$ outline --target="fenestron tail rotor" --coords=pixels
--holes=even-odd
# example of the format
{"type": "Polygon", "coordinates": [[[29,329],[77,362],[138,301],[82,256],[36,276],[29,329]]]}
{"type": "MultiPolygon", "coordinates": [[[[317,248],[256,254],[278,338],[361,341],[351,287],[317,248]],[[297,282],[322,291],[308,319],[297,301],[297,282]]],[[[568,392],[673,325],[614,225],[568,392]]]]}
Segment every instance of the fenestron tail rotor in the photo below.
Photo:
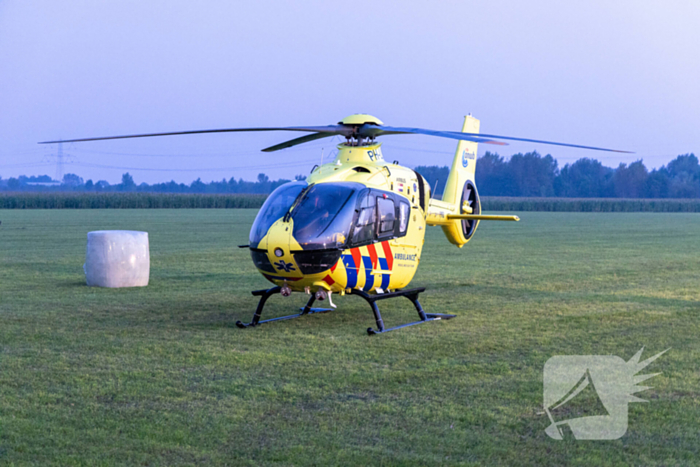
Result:
{"type": "Polygon", "coordinates": [[[354,114],[342,120],[337,125],[316,126],[233,128],[198,130],[127,135],[83,138],[76,139],[45,141],[38,144],[65,143],[166,136],[239,132],[284,131],[306,132],[312,134],[296,138],[264,149],[263,152],[271,152],[291,147],[319,139],[338,135],[347,139],[347,144],[357,146],[373,141],[380,136],[416,134],[496,145],[507,145],[508,143],[499,140],[517,141],[603,151],[623,153],[632,153],[627,151],[525,138],[485,134],[435,130],[406,127],[395,127],[385,126],[378,118],[365,114],[354,114]]]}

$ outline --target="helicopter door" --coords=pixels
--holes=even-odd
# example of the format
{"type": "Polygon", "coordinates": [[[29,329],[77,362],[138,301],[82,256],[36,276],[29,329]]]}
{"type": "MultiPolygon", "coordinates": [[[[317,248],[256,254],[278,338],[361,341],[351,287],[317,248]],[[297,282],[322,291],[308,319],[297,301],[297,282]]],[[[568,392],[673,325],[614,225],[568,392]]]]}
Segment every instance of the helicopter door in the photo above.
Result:
{"type": "Polygon", "coordinates": [[[368,189],[361,197],[358,209],[359,211],[354,227],[351,241],[351,245],[355,246],[370,243],[374,240],[376,217],[376,210],[375,195],[374,197],[368,189]]]}
{"type": "Polygon", "coordinates": [[[377,203],[378,220],[377,237],[379,241],[392,238],[394,237],[396,214],[396,212],[394,200],[386,195],[376,197],[377,203]]]}
{"type": "Polygon", "coordinates": [[[405,236],[407,232],[410,214],[410,207],[408,203],[402,200],[398,203],[398,215],[397,230],[396,237],[401,237],[405,236]]]}

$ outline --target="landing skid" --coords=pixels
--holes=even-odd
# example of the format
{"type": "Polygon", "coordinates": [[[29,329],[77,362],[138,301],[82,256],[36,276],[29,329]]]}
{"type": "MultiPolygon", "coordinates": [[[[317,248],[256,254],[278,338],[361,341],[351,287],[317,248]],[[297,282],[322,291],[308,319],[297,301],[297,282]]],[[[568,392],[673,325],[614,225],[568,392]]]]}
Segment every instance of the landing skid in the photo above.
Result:
{"type": "Polygon", "coordinates": [[[333,309],[321,308],[313,308],[311,307],[315,300],[315,296],[313,293],[306,305],[302,308],[300,308],[301,313],[297,314],[264,320],[260,320],[263,308],[268,298],[275,294],[280,293],[281,287],[277,286],[269,289],[253,291],[252,295],[261,297],[251,322],[246,324],[239,320],[236,322],[236,326],[242,329],[249,327],[253,327],[262,324],[270,322],[287,320],[301,317],[305,315],[330,312],[333,309]]]}
{"type": "MultiPolygon", "coordinates": [[[[371,295],[361,290],[352,289],[350,294],[359,296],[368,302],[373,311],[377,327],[377,331],[370,327],[367,331],[369,335],[373,335],[387,332],[430,321],[444,320],[453,318],[457,315],[447,314],[427,313],[423,310],[418,300],[418,295],[426,290],[424,288],[412,289],[380,294],[371,295]],[[420,320],[390,328],[385,328],[384,323],[376,303],[379,300],[387,299],[402,296],[408,298],[414,305],[419,315],[420,320]]],[[[280,292],[281,288],[278,286],[269,289],[253,291],[252,295],[261,297],[251,323],[246,324],[238,320],[235,325],[241,328],[253,327],[265,323],[293,319],[307,315],[332,311],[332,309],[324,308],[311,308],[316,298],[313,293],[306,305],[300,309],[302,313],[264,320],[260,320],[263,308],[266,302],[269,297],[280,292]]]]}
{"type": "Polygon", "coordinates": [[[418,300],[418,295],[426,290],[423,288],[417,288],[415,289],[403,290],[389,293],[370,295],[363,291],[352,289],[351,294],[360,296],[368,302],[372,308],[377,326],[377,331],[370,327],[367,330],[368,335],[373,335],[387,332],[430,321],[453,319],[456,315],[449,314],[427,313],[423,310],[418,300]],[[401,325],[391,328],[385,328],[380,312],[375,301],[402,296],[408,298],[414,305],[420,317],[420,321],[413,322],[401,325]]]}

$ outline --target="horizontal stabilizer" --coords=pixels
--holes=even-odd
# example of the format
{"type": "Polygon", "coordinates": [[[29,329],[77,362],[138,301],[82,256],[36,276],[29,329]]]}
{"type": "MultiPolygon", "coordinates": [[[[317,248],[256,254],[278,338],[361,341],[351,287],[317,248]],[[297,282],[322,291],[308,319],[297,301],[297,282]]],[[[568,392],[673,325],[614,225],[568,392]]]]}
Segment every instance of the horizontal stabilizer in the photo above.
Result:
{"type": "Polygon", "coordinates": [[[485,220],[508,221],[519,221],[520,219],[518,216],[490,215],[457,214],[453,215],[451,214],[446,216],[448,220],[485,220]]]}

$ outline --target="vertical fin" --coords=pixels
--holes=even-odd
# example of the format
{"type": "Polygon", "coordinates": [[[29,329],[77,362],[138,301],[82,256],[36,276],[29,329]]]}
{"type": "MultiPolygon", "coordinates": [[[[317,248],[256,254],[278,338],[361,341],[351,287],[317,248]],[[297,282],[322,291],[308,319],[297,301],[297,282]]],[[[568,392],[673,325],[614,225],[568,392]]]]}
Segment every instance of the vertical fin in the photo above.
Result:
{"type": "MultiPolygon", "coordinates": [[[[457,205],[459,212],[464,185],[468,179],[474,182],[476,162],[476,157],[478,145],[477,143],[460,140],[458,144],[449,175],[444,190],[442,200],[457,205]]],[[[472,133],[479,133],[480,125],[480,121],[468,114],[465,118],[462,131],[472,133]]]]}

